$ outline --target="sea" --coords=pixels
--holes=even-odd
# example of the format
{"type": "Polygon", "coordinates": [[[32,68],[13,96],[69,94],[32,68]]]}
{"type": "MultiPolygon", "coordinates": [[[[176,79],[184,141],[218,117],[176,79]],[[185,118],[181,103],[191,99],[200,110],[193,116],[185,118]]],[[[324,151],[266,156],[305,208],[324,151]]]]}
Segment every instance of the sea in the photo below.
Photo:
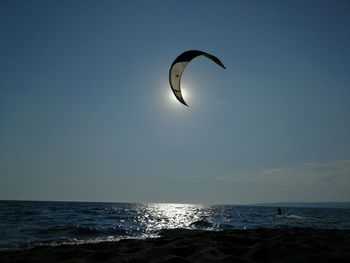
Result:
{"type": "Polygon", "coordinates": [[[221,231],[227,229],[285,228],[292,228],[299,227],[329,229],[350,229],[350,209],[291,207],[282,208],[283,215],[276,215],[276,207],[260,206],[212,205],[151,203],[147,204],[137,203],[107,203],[85,202],[52,202],[30,201],[0,201],[0,251],[24,249],[40,246],[55,246],[65,244],[73,244],[96,243],[106,241],[117,241],[123,239],[135,238],[140,239],[158,237],[170,231],[175,232],[185,229],[197,229],[215,231],[221,231]]]}

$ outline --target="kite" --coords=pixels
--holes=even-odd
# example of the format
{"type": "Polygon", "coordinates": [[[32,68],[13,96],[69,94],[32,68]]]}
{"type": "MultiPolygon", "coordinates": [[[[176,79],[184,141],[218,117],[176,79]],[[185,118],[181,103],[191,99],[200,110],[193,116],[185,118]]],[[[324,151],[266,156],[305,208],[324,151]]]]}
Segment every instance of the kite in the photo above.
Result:
{"type": "Polygon", "coordinates": [[[188,106],[183,97],[181,91],[180,83],[181,81],[181,77],[185,68],[190,61],[198,56],[202,56],[201,55],[205,56],[220,66],[225,69],[225,67],[221,61],[216,57],[212,55],[202,51],[196,50],[188,50],[190,51],[186,51],[181,54],[175,59],[171,65],[169,72],[169,80],[171,88],[176,98],[183,104],[187,106],[188,106]]]}

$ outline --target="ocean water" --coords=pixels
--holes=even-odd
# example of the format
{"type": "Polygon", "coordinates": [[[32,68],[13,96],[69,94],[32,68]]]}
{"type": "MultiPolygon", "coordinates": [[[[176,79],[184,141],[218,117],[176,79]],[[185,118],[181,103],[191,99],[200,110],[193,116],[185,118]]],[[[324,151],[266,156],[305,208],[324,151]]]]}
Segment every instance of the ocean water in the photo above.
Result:
{"type": "Polygon", "coordinates": [[[275,228],[302,227],[336,229],[350,229],[350,209],[302,208],[283,208],[284,215],[276,217],[276,207],[249,206],[211,205],[177,204],[148,204],[126,203],[98,203],[76,202],[42,202],[20,201],[0,201],[0,250],[22,249],[45,245],[76,244],[118,240],[128,238],[137,238],[156,237],[167,231],[181,231],[181,229],[203,229],[215,231],[230,229],[275,228]]]}

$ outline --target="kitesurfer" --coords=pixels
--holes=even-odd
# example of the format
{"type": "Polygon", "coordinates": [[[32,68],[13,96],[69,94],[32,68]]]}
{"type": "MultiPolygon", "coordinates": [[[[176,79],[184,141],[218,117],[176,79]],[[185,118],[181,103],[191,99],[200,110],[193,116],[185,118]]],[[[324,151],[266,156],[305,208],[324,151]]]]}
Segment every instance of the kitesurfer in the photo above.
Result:
{"type": "Polygon", "coordinates": [[[282,215],[282,210],[279,206],[277,209],[277,215],[282,215]]]}

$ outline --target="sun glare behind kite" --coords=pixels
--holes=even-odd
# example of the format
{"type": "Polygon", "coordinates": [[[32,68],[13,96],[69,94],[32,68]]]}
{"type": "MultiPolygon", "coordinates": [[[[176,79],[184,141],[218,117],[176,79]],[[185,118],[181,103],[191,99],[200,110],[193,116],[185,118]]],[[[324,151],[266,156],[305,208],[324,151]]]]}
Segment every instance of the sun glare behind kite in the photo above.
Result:
{"type": "MultiPolygon", "coordinates": [[[[181,91],[183,98],[186,102],[189,101],[191,101],[189,92],[186,86],[184,85],[182,85],[181,91]]],[[[184,106],[181,104],[179,104],[179,102],[175,95],[174,94],[170,89],[168,93],[169,99],[171,102],[171,104],[178,105],[184,106]]]]}

